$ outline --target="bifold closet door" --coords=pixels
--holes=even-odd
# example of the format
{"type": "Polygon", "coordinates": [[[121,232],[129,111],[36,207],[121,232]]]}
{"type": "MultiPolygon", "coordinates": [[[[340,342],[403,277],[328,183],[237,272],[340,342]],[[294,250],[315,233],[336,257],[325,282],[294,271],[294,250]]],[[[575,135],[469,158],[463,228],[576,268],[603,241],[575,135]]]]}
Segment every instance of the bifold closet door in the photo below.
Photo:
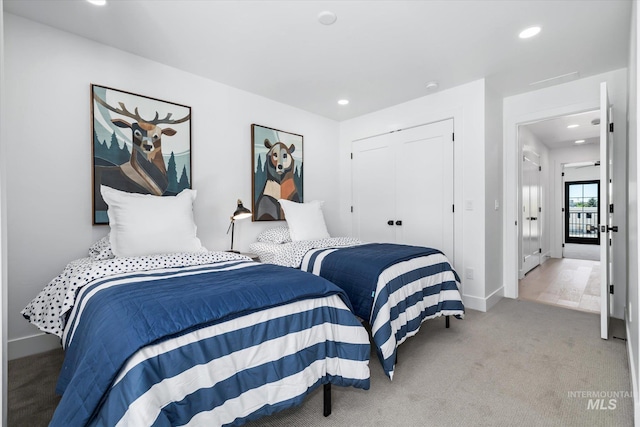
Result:
{"type": "Polygon", "coordinates": [[[453,208],[453,120],[451,119],[353,142],[353,177],[354,229],[358,237],[365,241],[391,242],[432,247],[439,249],[452,258],[454,237],[453,208]]]}

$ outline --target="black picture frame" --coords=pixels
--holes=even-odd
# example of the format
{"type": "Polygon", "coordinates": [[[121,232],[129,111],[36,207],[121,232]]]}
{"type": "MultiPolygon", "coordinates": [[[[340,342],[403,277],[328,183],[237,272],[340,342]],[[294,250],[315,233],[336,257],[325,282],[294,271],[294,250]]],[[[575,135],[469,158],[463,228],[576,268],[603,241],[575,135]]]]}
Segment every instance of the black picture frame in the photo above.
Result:
{"type": "Polygon", "coordinates": [[[186,188],[191,188],[192,178],[191,145],[191,107],[91,83],[92,181],[92,220],[94,225],[108,224],[107,208],[100,191],[100,185],[104,185],[127,192],[163,196],[174,195],[186,188]]]}
{"type": "Polygon", "coordinates": [[[255,124],[252,124],[251,138],[252,154],[252,221],[276,221],[286,219],[278,201],[282,199],[303,203],[304,137],[301,135],[255,124]]]}

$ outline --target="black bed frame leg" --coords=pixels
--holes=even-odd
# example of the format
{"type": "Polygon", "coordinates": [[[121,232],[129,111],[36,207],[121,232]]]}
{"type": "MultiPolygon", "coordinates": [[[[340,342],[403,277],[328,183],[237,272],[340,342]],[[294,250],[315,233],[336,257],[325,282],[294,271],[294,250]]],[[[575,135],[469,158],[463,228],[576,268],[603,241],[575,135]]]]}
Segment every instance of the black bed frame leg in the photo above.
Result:
{"type": "Polygon", "coordinates": [[[331,413],[331,383],[326,383],[328,384],[324,384],[324,398],[323,411],[323,415],[326,417],[330,415],[331,413]]]}
{"type": "Polygon", "coordinates": [[[445,316],[446,322],[446,328],[449,328],[450,326],[450,320],[449,315],[447,315],[445,316]]]}

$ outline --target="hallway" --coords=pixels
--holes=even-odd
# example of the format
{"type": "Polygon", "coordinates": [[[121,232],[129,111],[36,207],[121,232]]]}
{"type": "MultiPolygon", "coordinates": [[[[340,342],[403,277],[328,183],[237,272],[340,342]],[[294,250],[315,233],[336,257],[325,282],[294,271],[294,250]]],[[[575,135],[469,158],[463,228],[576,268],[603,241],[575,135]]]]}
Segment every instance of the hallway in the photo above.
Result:
{"type": "Polygon", "coordinates": [[[562,258],[551,258],[528,273],[519,283],[519,299],[533,301],[552,305],[561,306],[587,312],[600,313],[600,262],[593,260],[562,258]]]}

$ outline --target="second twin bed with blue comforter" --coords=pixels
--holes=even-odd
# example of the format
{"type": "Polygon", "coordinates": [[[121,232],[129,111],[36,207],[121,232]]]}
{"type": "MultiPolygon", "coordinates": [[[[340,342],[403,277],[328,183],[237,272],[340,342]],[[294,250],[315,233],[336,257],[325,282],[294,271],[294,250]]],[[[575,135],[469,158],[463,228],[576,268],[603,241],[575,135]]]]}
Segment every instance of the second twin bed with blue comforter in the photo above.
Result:
{"type": "Polygon", "coordinates": [[[423,321],[439,316],[463,317],[464,311],[458,288],[459,278],[444,255],[438,250],[431,248],[393,244],[365,244],[344,248],[312,249],[304,256],[300,268],[330,280],[346,292],[354,308],[355,314],[369,323],[379,359],[387,376],[392,378],[397,354],[397,347],[407,338],[417,333],[423,321]]]}
{"type": "Polygon", "coordinates": [[[260,256],[261,261],[301,269],[327,279],[341,287],[348,295],[356,315],[369,324],[378,357],[387,376],[392,379],[396,363],[398,346],[408,338],[416,334],[425,320],[443,316],[454,316],[461,319],[464,315],[464,307],[459,289],[461,280],[442,251],[432,248],[393,244],[365,244],[354,238],[339,237],[300,241],[290,241],[286,228],[268,230],[268,239],[251,244],[250,249],[260,256]]]}
{"type": "Polygon", "coordinates": [[[208,252],[197,254],[176,254],[95,261],[88,258],[72,263],[23,310],[25,317],[45,331],[60,335],[65,349],[65,359],[56,390],[63,395],[51,422],[51,426],[116,426],[236,425],[300,404],[308,393],[324,383],[368,389],[370,345],[367,333],[350,309],[348,299],[342,290],[326,280],[295,270],[252,262],[248,258],[233,254],[208,252]]]}

